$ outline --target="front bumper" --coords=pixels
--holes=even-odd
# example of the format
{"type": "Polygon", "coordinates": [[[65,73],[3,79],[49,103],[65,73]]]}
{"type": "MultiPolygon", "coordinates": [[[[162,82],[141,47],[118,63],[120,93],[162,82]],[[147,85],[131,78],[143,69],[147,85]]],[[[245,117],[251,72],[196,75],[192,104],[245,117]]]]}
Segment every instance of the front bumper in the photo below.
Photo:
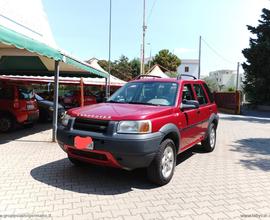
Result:
{"type": "Polygon", "coordinates": [[[126,169],[133,169],[138,168],[145,167],[149,166],[153,159],[158,149],[163,137],[163,133],[158,132],[147,134],[133,135],[135,134],[122,134],[114,133],[110,135],[101,133],[92,132],[70,129],[64,127],[58,124],[57,135],[57,139],[58,143],[63,150],[68,153],[68,156],[83,160],[87,162],[103,165],[116,167],[120,167],[126,169]],[[74,147],[74,138],[77,136],[86,137],[88,136],[92,138],[94,142],[94,150],[79,150],[74,147]],[[106,156],[102,159],[97,158],[99,157],[94,157],[94,155],[88,155],[89,152],[106,156]]]}

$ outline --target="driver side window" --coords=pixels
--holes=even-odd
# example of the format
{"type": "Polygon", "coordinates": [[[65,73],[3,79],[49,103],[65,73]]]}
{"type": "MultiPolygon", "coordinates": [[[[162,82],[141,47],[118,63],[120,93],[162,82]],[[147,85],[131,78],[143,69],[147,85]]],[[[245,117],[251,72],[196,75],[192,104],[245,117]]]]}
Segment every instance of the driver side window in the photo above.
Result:
{"type": "Polygon", "coordinates": [[[191,85],[192,84],[185,84],[183,88],[182,97],[182,102],[185,100],[195,100],[193,91],[191,85]]]}

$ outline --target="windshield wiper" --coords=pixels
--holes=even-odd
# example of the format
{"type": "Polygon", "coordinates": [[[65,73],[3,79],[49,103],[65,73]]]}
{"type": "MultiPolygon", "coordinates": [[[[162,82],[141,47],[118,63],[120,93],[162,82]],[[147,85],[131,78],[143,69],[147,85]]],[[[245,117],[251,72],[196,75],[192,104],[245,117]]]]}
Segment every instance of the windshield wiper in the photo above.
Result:
{"type": "Polygon", "coordinates": [[[147,105],[157,106],[159,105],[151,103],[137,102],[126,102],[129,104],[134,104],[147,105]]]}
{"type": "Polygon", "coordinates": [[[109,100],[105,102],[108,103],[116,103],[125,104],[127,102],[120,102],[112,100],[109,100]]]}

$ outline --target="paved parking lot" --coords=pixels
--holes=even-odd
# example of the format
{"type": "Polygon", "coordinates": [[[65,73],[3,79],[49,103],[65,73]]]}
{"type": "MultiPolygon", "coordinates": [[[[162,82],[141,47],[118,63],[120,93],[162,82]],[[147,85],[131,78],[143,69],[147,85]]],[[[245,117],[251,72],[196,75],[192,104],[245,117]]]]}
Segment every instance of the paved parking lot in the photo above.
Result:
{"type": "Polygon", "coordinates": [[[217,148],[213,153],[202,153],[199,148],[195,148],[179,156],[175,174],[171,182],[163,187],[157,187],[149,183],[145,177],[144,170],[137,170],[132,172],[92,166],[83,168],[76,168],[67,160],[64,152],[55,144],[50,142],[50,125],[42,124],[26,130],[18,130],[10,135],[0,133],[0,217],[41,219],[43,218],[80,219],[154,219],[252,219],[251,216],[265,219],[270,218],[270,117],[258,117],[254,116],[238,116],[222,115],[219,126],[217,148]]]}

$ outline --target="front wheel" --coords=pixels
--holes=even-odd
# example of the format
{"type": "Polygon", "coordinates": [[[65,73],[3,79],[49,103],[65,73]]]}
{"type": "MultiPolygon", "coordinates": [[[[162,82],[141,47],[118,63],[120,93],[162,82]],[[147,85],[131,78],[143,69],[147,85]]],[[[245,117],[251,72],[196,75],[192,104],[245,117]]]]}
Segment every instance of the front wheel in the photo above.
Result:
{"type": "Polygon", "coordinates": [[[14,125],[14,121],[11,117],[3,115],[4,116],[0,116],[0,132],[7,132],[13,129],[14,125]]]}
{"type": "Polygon", "coordinates": [[[212,123],[209,128],[208,133],[205,139],[201,142],[203,147],[206,152],[211,152],[215,149],[216,141],[216,128],[215,124],[212,123]]]}
{"type": "Polygon", "coordinates": [[[171,179],[174,173],[174,171],[176,163],[176,148],[174,143],[171,139],[167,139],[162,142],[158,151],[154,159],[150,165],[147,169],[148,176],[149,180],[156,184],[160,185],[164,185],[170,182],[171,179]]]}

